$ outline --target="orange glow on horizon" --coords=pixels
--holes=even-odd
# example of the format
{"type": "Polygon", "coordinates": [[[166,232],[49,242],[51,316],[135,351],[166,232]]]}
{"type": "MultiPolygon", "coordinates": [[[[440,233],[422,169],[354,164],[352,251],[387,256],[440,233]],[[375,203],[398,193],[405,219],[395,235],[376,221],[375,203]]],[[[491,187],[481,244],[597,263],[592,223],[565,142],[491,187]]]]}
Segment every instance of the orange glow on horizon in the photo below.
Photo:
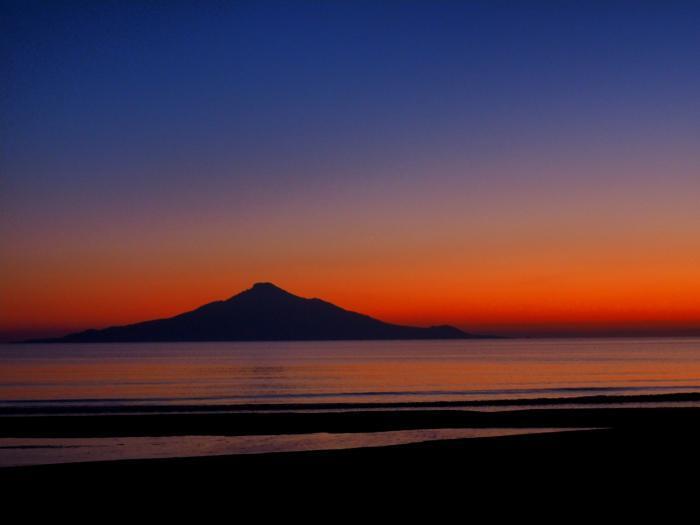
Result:
{"type": "Polygon", "coordinates": [[[391,279],[379,280],[371,269],[344,274],[342,279],[312,271],[305,277],[300,269],[292,267],[287,273],[276,270],[253,279],[227,278],[223,270],[204,272],[201,278],[175,271],[144,271],[138,279],[128,274],[110,280],[97,273],[72,274],[72,279],[54,279],[46,275],[44,283],[31,283],[34,293],[24,293],[30,284],[15,281],[13,293],[5,294],[1,332],[57,334],[86,328],[110,326],[175,315],[214,300],[225,299],[247,288],[255,281],[271,281],[293,293],[306,297],[320,297],[347,309],[365,313],[390,322],[421,325],[450,324],[476,332],[538,334],[566,332],[579,333],[622,330],[671,332],[700,328],[700,281],[694,272],[658,274],[650,281],[641,270],[612,273],[592,273],[560,279],[527,279],[520,274],[500,274],[482,269],[479,280],[456,279],[448,273],[442,273],[442,279],[426,270],[416,273],[395,271],[391,279]]]}

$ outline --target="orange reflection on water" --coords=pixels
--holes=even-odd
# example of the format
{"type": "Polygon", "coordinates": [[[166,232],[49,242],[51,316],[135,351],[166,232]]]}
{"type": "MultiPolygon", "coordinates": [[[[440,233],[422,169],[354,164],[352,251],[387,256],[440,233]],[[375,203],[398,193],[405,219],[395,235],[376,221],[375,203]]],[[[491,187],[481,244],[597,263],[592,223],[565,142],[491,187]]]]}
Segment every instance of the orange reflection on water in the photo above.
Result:
{"type": "Polygon", "coordinates": [[[228,403],[434,400],[571,395],[610,389],[652,392],[700,388],[700,339],[594,339],[590,340],[522,340],[371,342],[116,344],[92,345],[20,345],[4,348],[0,355],[0,400],[148,400],[162,402],[224,402],[228,403]]]}

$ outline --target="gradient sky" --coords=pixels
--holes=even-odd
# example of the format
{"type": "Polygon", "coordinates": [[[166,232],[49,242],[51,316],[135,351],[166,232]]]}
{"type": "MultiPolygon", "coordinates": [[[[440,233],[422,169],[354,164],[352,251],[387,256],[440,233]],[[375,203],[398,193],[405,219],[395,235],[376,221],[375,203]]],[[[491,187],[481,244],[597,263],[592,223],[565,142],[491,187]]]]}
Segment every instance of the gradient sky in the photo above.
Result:
{"type": "Polygon", "coordinates": [[[0,19],[2,82],[0,86],[0,338],[54,334],[171,315],[236,293],[258,281],[271,281],[299,295],[316,296],[396,323],[450,323],[470,330],[509,334],[700,333],[700,3],[667,1],[457,2],[117,2],[5,1],[0,19]]]}

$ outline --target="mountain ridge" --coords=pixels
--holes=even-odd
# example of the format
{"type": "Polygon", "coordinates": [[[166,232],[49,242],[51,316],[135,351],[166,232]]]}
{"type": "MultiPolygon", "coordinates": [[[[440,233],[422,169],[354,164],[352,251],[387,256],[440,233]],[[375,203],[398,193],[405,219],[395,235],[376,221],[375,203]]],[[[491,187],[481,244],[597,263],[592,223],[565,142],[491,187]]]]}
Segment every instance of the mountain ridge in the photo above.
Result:
{"type": "Polygon", "coordinates": [[[251,287],[227,299],[208,303],[192,310],[170,317],[99,329],[91,329],[55,338],[36,339],[24,342],[42,343],[123,342],[269,341],[355,340],[464,339],[491,337],[468,333],[448,325],[418,327],[388,323],[364,314],[348,310],[319,298],[304,298],[291,293],[270,282],[258,282],[251,287]]]}

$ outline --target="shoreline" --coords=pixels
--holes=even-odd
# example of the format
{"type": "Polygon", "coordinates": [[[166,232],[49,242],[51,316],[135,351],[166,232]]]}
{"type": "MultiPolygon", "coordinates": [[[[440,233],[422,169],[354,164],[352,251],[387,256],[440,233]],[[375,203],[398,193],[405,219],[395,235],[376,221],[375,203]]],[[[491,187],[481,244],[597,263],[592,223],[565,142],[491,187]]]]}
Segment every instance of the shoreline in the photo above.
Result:
{"type": "Polygon", "coordinates": [[[125,414],[209,413],[267,412],[332,411],[355,410],[428,409],[515,407],[578,405],[582,407],[612,404],[616,405],[637,404],[642,406],[658,403],[700,403],[700,392],[653,394],[607,394],[581,396],[509,398],[446,401],[385,402],[273,403],[215,404],[130,404],[129,400],[122,400],[125,404],[107,405],[95,405],[100,402],[111,402],[115,400],[58,400],[36,401],[28,400],[6,401],[16,406],[0,406],[0,416],[18,416],[90,414],[110,415],[125,414]],[[42,403],[42,406],[31,406],[32,403],[42,403]]]}
{"type": "Polygon", "coordinates": [[[272,405],[138,406],[103,407],[55,407],[51,410],[33,407],[3,408],[0,412],[0,438],[85,438],[163,436],[240,436],[325,433],[381,432],[426,429],[467,428],[613,428],[642,429],[652,424],[671,428],[692,425],[696,418],[700,426],[700,393],[632,396],[590,396],[574,398],[558,398],[414,403],[354,403],[272,405]],[[655,406],[664,402],[677,402],[679,406],[655,406]],[[489,406],[503,406],[503,410],[482,410],[489,406]]]}

